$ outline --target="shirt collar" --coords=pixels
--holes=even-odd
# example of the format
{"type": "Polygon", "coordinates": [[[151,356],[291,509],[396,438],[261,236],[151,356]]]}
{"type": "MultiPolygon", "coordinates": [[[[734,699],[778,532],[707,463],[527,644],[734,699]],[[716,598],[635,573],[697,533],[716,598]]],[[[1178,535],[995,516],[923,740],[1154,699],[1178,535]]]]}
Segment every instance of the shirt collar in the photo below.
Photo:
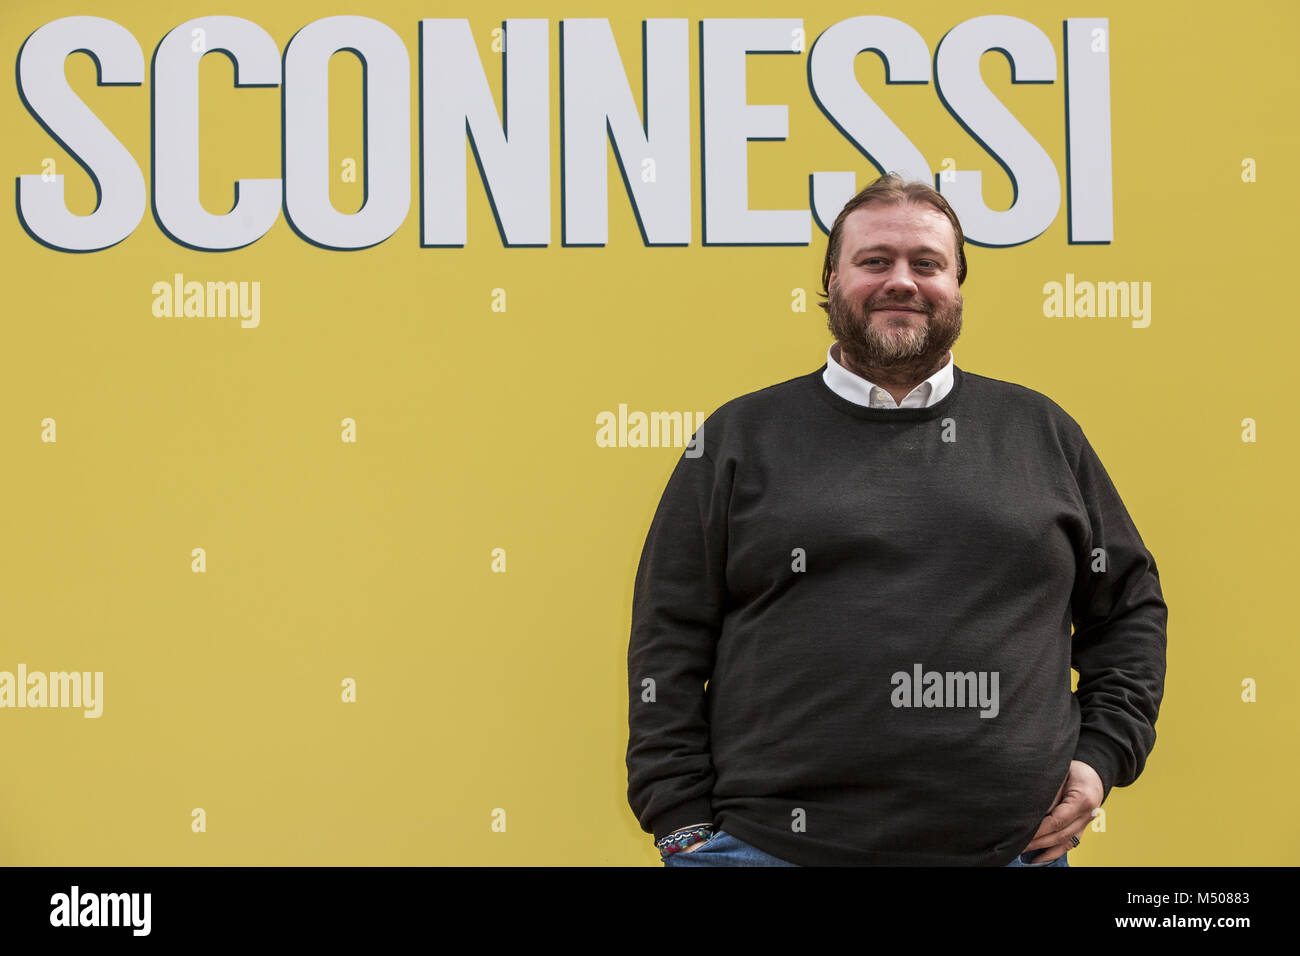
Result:
{"type": "Polygon", "coordinates": [[[823,374],[824,381],[831,390],[855,404],[871,407],[888,408],[920,408],[932,406],[943,399],[951,390],[953,383],[953,352],[949,350],[947,360],[939,370],[913,388],[900,404],[896,404],[893,398],[887,391],[844,367],[839,361],[840,346],[837,340],[828,348],[826,369],[823,374]]]}

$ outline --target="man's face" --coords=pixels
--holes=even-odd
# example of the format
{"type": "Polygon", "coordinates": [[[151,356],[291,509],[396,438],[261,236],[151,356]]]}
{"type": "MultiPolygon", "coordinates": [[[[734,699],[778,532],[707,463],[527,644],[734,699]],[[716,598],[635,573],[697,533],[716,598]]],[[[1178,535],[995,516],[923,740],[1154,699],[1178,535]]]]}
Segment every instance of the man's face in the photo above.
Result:
{"type": "Polygon", "coordinates": [[[932,205],[905,202],[871,203],[854,211],[844,220],[839,261],[831,273],[828,289],[829,328],[853,364],[876,369],[892,368],[909,372],[927,371],[944,357],[960,333],[963,301],[957,282],[956,241],[950,221],[932,205]]]}

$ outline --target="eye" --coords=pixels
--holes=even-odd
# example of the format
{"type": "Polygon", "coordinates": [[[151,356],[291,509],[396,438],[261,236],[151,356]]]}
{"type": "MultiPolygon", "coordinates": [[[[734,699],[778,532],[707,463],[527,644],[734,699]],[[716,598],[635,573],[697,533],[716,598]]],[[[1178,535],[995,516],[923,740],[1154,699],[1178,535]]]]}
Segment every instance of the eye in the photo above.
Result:
{"type": "Polygon", "coordinates": [[[927,269],[938,269],[938,264],[932,260],[922,260],[917,263],[919,267],[927,269]]]}
{"type": "Polygon", "coordinates": [[[860,261],[862,265],[870,265],[883,263],[885,260],[880,257],[871,257],[860,261]]]}

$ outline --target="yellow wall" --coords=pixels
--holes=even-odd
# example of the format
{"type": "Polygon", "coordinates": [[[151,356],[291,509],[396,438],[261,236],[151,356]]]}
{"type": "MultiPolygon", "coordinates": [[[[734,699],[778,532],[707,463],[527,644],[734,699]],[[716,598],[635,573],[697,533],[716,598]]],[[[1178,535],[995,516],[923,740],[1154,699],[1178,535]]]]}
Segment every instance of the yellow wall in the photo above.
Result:
{"type": "MultiPolygon", "coordinates": [[[[103,715],[91,720],[75,709],[0,709],[0,862],[22,865],[277,864],[656,864],[658,856],[626,805],[626,656],[633,575],[652,512],[680,449],[598,447],[596,415],[627,408],[709,412],[731,397],[817,369],[830,341],[816,298],[826,238],[815,226],[811,246],[703,246],[700,235],[698,18],[796,16],[806,8],[769,2],[623,5],[611,22],[640,102],[640,19],[651,16],[691,20],[692,239],[686,248],[645,247],[611,152],[608,246],[568,248],[560,240],[559,17],[609,17],[609,4],[515,2],[470,20],[497,101],[501,76],[489,33],[507,16],[550,20],[553,240],[546,248],[504,248],[472,157],[469,162],[469,238],[463,249],[419,244],[417,24],[425,16],[470,16],[472,7],[408,2],[228,4],[216,9],[192,1],[96,4],[137,39],[148,64],[163,34],[190,18],[217,12],[256,21],[281,49],[309,21],[345,12],[379,18],[404,40],[411,59],[412,211],[392,238],[362,251],[328,251],[302,240],[281,217],[265,237],[235,252],[199,252],[169,240],[149,211],[126,240],[96,253],[60,253],[32,240],[11,208],[0,233],[6,263],[1,432],[6,518],[0,557],[0,670],[103,672],[103,715]],[[188,279],[260,282],[261,322],[154,316],[152,286],[179,273],[188,279]],[[357,702],[341,701],[343,679],[356,679],[357,702]],[[357,442],[341,441],[343,419],[355,419],[357,442]],[[506,573],[493,572],[494,548],[506,549],[506,573]],[[206,571],[192,570],[193,548],[206,549],[206,571]]],[[[1045,392],[1084,426],[1157,561],[1170,614],[1168,679],[1156,747],[1139,782],[1107,799],[1106,833],[1088,834],[1071,865],[1300,864],[1294,804],[1297,713],[1291,546],[1296,539],[1295,262],[1294,37],[1300,15],[1292,3],[1254,3],[1238,16],[1202,0],[1177,7],[1008,2],[980,10],[948,1],[885,7],[935,47],[949,29],[981,12],[1024,17],[1052,39],[1062,72],[1062,21],[1070,16],[1109,17],[1115,241],[1071,246],[1064,207],[1042,236],[1011,248],[970,247],[964,332],[953,351],[960,367],[1045,392]],[[1043,285],[1077,279],[1151,282],[1151,321],[1045,317],[1043,285]],[[1256,160],[1256,182],[1243,182],[1243,159],[1256,160]],[[1257,701],[1242,701],[1245,679],[1257,681],[1257,701]]],[[[749,145],[751,208],[805,209],[813,170],[854,170],[863,186],[876,172],[816,107],[803,55],[749,57],[749,102],[789,105],[789,139],[749,145]]],[[[213,214],[231,208],[234,179],[280,176],[280,88],[234,89],[229,59],[202,59],[200,196],[213,214]]],[[[927,85],[885,87],[879,59],[862,55],[857,77],[932,163],[982,170],[991,208],[1011,204],[1011,182],[927,85]]],[[[92,183],[10,90],[2,102],[4,169],[15,178],[54,160],[76,214],[94,209],[92,183]]],[[[68,82],[131,152],[150,182],[150,85],[98,87],[90,58],[68,59],[68,82]]],[[[1053,157],[1065,188],[1064,84],[1012,85],[1006,59],[989,52],[981,62],[987,84],[1053,157]]],[[[361,67],[342,55],[330,70],[331,164],[361,153],[361,67]]],[[[5,3],[0,35],[12,61],[33,30],[80,7],[25,1],[5,3]]],[[[808,40],[862,7],[835,1],[804,17],[808,40]]],[[[362,185],[335,181],[331,199],[343,213],[361,208],[362,185]]]]}

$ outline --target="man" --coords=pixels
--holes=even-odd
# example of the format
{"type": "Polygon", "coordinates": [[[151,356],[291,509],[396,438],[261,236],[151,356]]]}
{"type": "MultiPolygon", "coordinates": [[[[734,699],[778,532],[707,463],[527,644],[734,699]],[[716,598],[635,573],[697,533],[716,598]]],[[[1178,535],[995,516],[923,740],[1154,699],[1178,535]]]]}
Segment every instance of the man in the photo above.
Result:
{"type": "Polygon", "coordinates": [[[833,343],[819,370],[728,401],[705,421],[669,479],[648,534],[635,579],[629,661],[628,802],[669,865],[1068,865],[1065,857],[1112,788],[1136,781],[1152,748],[1164,680],[1167,612],[1155,565],[1099,459],[1075,421],[1045,395],[956,367],[950,350],[961,329],[966,263],[961,225],[940,192],[889,174],[847,203],[830,232],[823,277],[833,343]],[[1070,690],[1071,666],[1080,672],[1077,693],[1070,690]]]}

